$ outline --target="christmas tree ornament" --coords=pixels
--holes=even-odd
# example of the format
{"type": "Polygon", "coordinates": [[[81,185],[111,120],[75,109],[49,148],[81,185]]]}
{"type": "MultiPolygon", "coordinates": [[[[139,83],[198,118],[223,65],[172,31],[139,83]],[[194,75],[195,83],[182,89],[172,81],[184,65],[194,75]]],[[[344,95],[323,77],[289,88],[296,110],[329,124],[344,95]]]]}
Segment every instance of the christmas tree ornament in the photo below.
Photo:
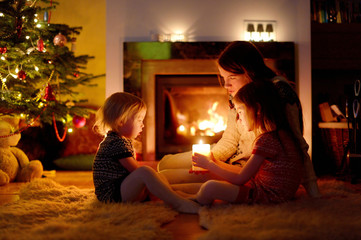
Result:
{"type": "Polygon", "coordinates": [[[63,135],[64,136],[60,137],[56,122],[55,115],[53,112],[52,116],[53,120],[53,124],[55,131],[57,137],[60,142],[63,142],[65,139],[67,131],[67,125],[65,125],[64,132],[63,131],[63,135]]]}
{"type": "Polygon", "coordinates": [[[28,48],[26,51],[26,52],[28,55],[35,50],[35,47],[30,47],[32,48],[28,48]]]}
{"type": "Polygon", "coordinates": [[[74,52],[75,52],[76,48],[76,38],[74,37],[72,38],[71,39],[71,51],[74,52]]]}
{"type": "Polygon", "coordinates": [[[41,52],[43,52],[44,48],[44,43],[42,39],[40,38],[37,42],[37,50],[41,52]]]}
{"type": "Polygon", "coordinates": [[[74,116],[72,121],[74,126],[74,127],[79,128],[83,128],[81,127],[85,126],[86,122],[86,118],[79,116],[74,116]]]}
{"type": "Polygon", "coordinates": [[[17,75],[18,78],[22,80],[25,80],[26,79],[26,75],[25,71],[21,70],[20,70],[17,75]]]}
{"type": "Polygon", "coordinates": [[[23,23],[21,17],[17,17],[16,20],[16,30],[18,38],[20,38],[23,26],[23,23]]]}
{"type": "Polygon", "coordinates": [[[49,20],[49,16],[48,11],[45,11],[44,14],[43,18],[44,22],[47,22],[49,20]]]}
{"type": "Polygon", "coordinates": [[[67,43],[67,40],[65,36],[60,33],[54,37],[53,41],[54,45],[62,47],[67,43]]]}
{"type": "MultiPolygon", "coordinates": [[[[51,15],[51,10],[49,10],[48,15],[47,19],[48,17],[47,22],[50,23],[51,15]]],[[[52,7],[53,3],[52,5],[52,0],[50,0],[50,7],[52,7]]],[[[44,21],[45,21],[45,20],[44,19],[44,21]]]]}
{"type": "Polygon", "coordinates": [[[7,51],[7,47],[0,47],[0,52],[1,54],[5,54],[7,51]]]}
{"type": "Polygon", "coordinates": [[[51,87],[49,83],[45,89],[45,93],[44,98],[46,101],[55,101],[56,99],[53,93],[52,87],[51,87]]]}

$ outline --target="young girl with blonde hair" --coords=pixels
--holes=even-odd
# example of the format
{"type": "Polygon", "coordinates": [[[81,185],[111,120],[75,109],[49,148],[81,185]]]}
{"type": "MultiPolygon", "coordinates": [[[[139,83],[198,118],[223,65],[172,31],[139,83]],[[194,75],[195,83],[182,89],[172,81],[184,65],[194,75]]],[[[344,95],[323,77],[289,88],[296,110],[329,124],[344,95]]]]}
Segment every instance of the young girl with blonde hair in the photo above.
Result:
{"type": "Polygon", "coordinates": [[[95,188],[95,193],[98,199],[103,202],[124,202],[143,201],[147,196],[147,190],[160,199],[180,212],[187,213],[198,213],[199,205],[193,201],[183,198],[171,189],[169,184],[166,179],[149,166],[140,166],[134,157],[134,150],[132,144],[132,140],[136,138],[141,132],[144,126],[143,122],[146,112],[146,105],[141,99],[131,94],[122,92],[117,92],[108,97],[102,107],[98,110],[94,126],[94,130],[105,136],[103,141],[100,143],[93,165],[93,180],[95,188]]]}

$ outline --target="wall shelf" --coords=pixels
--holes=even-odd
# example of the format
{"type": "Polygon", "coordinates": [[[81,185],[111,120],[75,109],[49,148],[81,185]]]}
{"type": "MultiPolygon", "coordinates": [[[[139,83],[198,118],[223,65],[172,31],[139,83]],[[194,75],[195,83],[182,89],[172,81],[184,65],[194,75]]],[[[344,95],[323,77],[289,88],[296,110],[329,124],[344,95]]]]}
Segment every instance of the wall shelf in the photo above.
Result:
{"type": "Polygon", "coordinates": [[[312,69],[322,69],[357,70],[361,69],[361,23],[341,24],[329,24],[311,23],[311,40],[312,62],[312,69]]]}
{"type": "MultiPolygon", "coordinates": [[[[339,144],[331,144],[325,145],[325,141],[324,137],[325,133],[330,134],[347,132],[347,123],[333,123],[332,130],[325,130],[330,123],[318,124],[321,120],[318,105],[323,102],[327,102],[330,104],[336,104],[344,114],[345,112],[345,103],[350,91],[349,90],[355,80],[361,78],[361,23],[323,23],[311,22],[311,46],[312,68],[312,93],[313,131],[312,143],[313,147],[312,158],[313,159],[316,173],[320,174],[325,173],[333,173],[335,169],[330,168],[331,159],[335,160],[334,154],[324,154],[334,152],[336,145],[338,150],[344,147],[339,144]]],[[[336,166],[340,164],[342,154],[337,156],[336,166]]]]}

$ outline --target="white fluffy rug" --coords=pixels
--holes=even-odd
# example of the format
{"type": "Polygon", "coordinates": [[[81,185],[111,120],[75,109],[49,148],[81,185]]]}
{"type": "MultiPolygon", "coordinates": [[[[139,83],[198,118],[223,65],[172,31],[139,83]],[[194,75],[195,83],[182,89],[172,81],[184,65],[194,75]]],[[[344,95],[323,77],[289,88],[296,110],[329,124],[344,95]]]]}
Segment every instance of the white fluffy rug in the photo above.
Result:
{"type": "Polygon", "coordinates": [[[25,185],[20,191],[20,200],[0,207],[0,239],[5,240],[15,239],[20,240],[24,239],[46,240],[50,239],[54,240],[61,239],[73,240],[85,239],[90,240],[109,239],[172,239],[171,233],[161,228],[162,224],[172,221],[175,217],[178,214],[160,202],[154,202],[127,204],[104,204],[97,201],[92,189],[79,189],[73,186],[67,187],[60,185],[49,179],[38,179],[25,185]]]}
{"type": "Polygon", "coordinates": [[[217,239],[222,240],[237,239],[276,239],[280,240],[285,239],[299,240],[312,239],[349,239],[361,239],[361,194],[347,187],[344,182],[333,180],[323,180],[318,183],[323,197],[319,199],[311,199],[306,196],[304,192],[298,195],[296,200],[284,204],[269,206],[264,206],[256,205],[252,206],[242,205],[218,205],[211,208],[202,208],[200,212],[200,225],[209,230],[206,234],[201,236],[199,239],[203,239],[212,240],[217,239]]]}

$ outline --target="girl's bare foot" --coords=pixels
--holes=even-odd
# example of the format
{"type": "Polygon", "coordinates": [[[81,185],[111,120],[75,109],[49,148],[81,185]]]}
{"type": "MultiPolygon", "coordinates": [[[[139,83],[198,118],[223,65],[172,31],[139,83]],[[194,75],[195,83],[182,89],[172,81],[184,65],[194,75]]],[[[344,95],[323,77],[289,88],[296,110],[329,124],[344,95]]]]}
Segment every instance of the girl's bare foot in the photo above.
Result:
{"type": "Polygon", "coordinates": [[[198,214],[199,208],[200,210],[201,205],[200,205],[194,201],[189,200],[185,199],[173,208],[179,212],[184,213],[194,214],[198,214]]]}

